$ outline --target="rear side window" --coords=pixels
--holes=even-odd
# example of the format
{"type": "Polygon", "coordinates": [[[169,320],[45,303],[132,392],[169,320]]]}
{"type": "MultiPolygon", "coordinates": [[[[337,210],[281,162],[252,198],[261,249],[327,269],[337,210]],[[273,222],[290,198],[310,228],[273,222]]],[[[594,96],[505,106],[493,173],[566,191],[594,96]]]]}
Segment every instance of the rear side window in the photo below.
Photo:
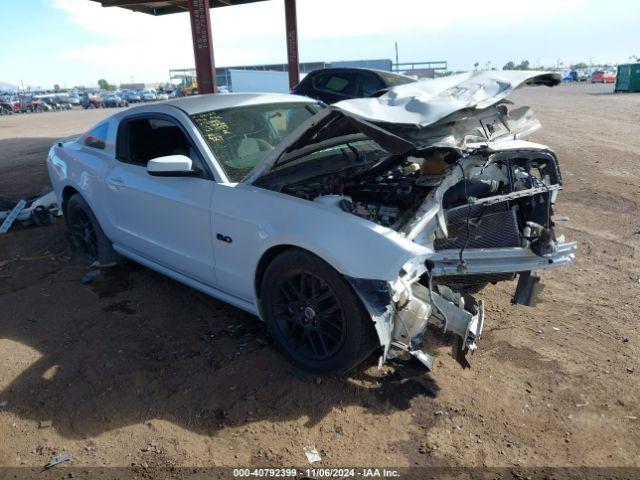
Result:
{"type": "Polygon", "coordinates": [[[92,148],[99,149],[104,149],[106,148],[109,125],[108,123],[104,123],[97,126],[92,130],[84,134],[84,145],[92,148]]]}
{"type": "Polygon", "coordinates": [[[315,80],[314,85],[316,89],[329,91],[329,92],[343,95],[356,96],[357,79],[355,75],[350,73],[332,73],[318,76],[315,80]]]}
{"type": "Polygon", "coordinates": [[[361,80],[361,92],[360,96],[367,97],[385,88],[385,86],[377,77],[370,75],[364,75],[361,80]]]}

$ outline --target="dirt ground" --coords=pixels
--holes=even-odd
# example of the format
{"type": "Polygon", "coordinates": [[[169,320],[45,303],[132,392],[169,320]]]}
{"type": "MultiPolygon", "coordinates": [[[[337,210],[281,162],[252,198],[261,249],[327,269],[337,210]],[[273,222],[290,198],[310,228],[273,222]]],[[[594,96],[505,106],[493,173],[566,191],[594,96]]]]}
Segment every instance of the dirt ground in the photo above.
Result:
{"type": "MultiPolygon", "coordinates": [[[[390,365],[379,372],[373,360],[348,378],[313,378],[297,371],[276,352],[263,325],[255,318],[133,263],[85,286],[79,281],[88,268],[70,249],[62,219],[45,228],[14,227],[0,242],[0,466],[43,466],[54,453],[69,452],[74,466],[299,466],[309,466],[302,448],[315,445],[323,460],[314,466],[605,466],[640,467],[640,335],[638,331],[640,301],[640,94],[613,95],[611,85],[565,85],[555,88],[531,88],[518,91],[511,100],[534,107],[544,126],[532,139],[549,145],[558,152],[566,187],[559,197],[559,232],[580,243],[577,262],[569,268],[542,273],[546,287],[536,308],[510,305],[514,282],[489,287],[479,296],[487,302],[487,322],[479,350],[471,358],[472,369],[462,370],[449,354],[449,347],[435,339],[436,367],[430,374],[412,366],[390,365]]],[[[78,111],[0,118],[0,195],[16,199],[38,193],[48,184],[44,161],[49,146],[58,138],[80,132],[113,111],[78,111]]]]}

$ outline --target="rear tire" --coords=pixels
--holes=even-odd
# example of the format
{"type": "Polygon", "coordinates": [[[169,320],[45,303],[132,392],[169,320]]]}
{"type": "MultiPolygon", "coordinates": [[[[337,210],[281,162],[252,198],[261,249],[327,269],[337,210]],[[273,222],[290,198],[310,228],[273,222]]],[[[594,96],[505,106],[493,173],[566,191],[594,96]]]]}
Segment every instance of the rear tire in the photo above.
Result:
{"type": "Polygon", "coordinates": [[[91,262],[98,262],[103,265],[123,262],[123,258],[113,249],[111,241],[106,237],[95,216],[86,202],[79,193],[72,195],[66,203],[65,214],[65,222],[70,233],[72,241],[77,252],[85,259],[91,262]]]}
{"type": "Polygon", "coordinates": [[[296,249],[291,249],[277,256],[267,268],[262,281],[262,304],[267,325],[281,351],[295,364],[310,372],[323,374],[348,372],[364,360],[377,346],[374,323],[351,287],[342,275],[325,262],[312,254],[296,249]]]}

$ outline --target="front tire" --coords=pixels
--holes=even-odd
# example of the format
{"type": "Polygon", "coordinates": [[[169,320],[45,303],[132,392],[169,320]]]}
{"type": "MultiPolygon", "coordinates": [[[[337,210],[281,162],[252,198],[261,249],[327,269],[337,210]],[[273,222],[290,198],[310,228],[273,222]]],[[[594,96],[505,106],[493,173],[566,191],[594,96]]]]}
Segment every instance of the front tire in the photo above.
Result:
{"type": "Polygon", "coordinates": [[[262,281],[262,300],[265,319],[268,327],[281,351],[294,363],[309,372],[324,374],[348,372],[358,365],[373,351],[377,344],[373,322],[355,293],[343,276],[321,259],[302,250],[292,249],[277,256],[268,267],[262,281]]]}
{"type": "Polygon", "coordinates": [[[65,219],[72,241],[77,252],[85,259],[91,262],[97,262],[104,265],[122,262],[122,257],[113,249],[112,244],[106,236],[89,206],[79,193],[71,196],[67,202],[65,210],[65,219]]]}

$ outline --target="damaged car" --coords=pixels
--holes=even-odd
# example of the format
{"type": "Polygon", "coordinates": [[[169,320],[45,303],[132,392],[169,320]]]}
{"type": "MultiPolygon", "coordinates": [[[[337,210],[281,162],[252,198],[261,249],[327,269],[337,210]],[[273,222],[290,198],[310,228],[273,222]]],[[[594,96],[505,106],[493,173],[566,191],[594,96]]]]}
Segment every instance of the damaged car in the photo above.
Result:
{"type": "Polygon", "coordinates": [[[468,366],[467,354],[478,347],[485,321],[481,290],[487,284],[518,279],[513,302],[533,305],[541,286],[536,271],[568,265],[574,258],[576,244],[554,233],[553,211],[562,180],[556,154],[548,147],[521,139],[541,126],[530,108],[514,106],[506,97],[521,85],[557,85],[561,78],[551,72],[489,72],[467,73],[395,87],[379,97],[347,100],[326,108],[311,99],[292,95],[258,94],[202,95],[133,108],[110,117],[79,137],[53,145],[47,163],[52,183],[76,248],[88,260],[106,264],[128,258],[264,319],[280,350],[299,367],[318,373],[349,371],[378,349],[380,363],[399,355],[412,356],[431,369],[433,356],[421,348],[430,323],[453,334],[452,354],[463,365],[468,366]]]}

